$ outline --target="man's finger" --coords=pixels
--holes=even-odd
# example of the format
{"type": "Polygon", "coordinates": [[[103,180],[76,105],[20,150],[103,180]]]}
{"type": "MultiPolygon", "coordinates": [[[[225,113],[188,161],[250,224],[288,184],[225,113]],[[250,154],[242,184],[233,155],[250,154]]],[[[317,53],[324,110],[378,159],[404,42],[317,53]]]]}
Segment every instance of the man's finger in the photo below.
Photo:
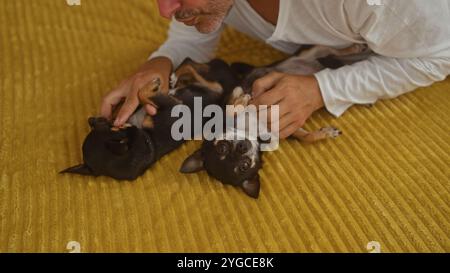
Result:
{"type": "Polygon", "coordinates": [[[291,113],[289,113],[280,118],[278,125],[280,133],[284,130],[288,128],[295,120],[293,118],[293,114],[291,113]]]}
{"type": "Polygon", "coordinates": [[[284,77],[284,74],[277,72],[273,72],[257,80],[253,83],[252,90],[252,94],[255,99],[265,92],[273,88],[280,79],[284,77]]]}
{"type": "Polygon", "coordinates": [[[126,122],[129,118],[134,112],[139,105],[139,101],[136,92],[131,92],[129,96],[127,98],[123,106],[122,106],[116,119],[114,122],[114,126],[119,127],[125,124],[126,122]]]}
{"type": "MultiPolygon", "coordinates": [[[[287,99],[283,99],[282,101],[275,105],[278,106],[278,118],[280,119],[282,118],[289,113],[290,113],[291,109],[289,107],[289,103],[285,100],[287,99]]],[[[261,111],[267,112],[267,122],[270,123],[272,122],[272,106],[267,107],[267,110],[263,110],[261,111]]],[[[259,112],[261,112],[260,110],[259,112]]]]}
{"type": "Polygon", "coordinates": [[[153,106],[148,104],[143,107],[145,107],[145,111],[148,112],[146,113],[152,116],[156,115],[157,113],[157,109],[153,106]]]}
{"type": "Polygon", "coordinates": [[[114,107],[115,106],[123,99],[122,95],[114,91],[108,95],[103,99],[102,104],[100,110],[100,115],[110,120],[111,120],[112,116],[112,112],[114,107]]]}
{"type": "Polygon", "coordinates": [[[118,86],[118,87],[110,92],[103,98],[101,107],[100,108],[100,115],[110,120],[111,120],[112,116],[113,109],[116,105],[120,103],[121,101],[125,96],[127,89],[129,88],[130,82],[129,80],[123,80],[118,86]]]}
{"type": "Polygon", "coordinates": [[[280,136],[279,134],[280,139],[285,139],[289,137],[299,129],[297,123],[295,122],[293,122],[282,130],[280,130],[280,136]]]}
{"type": "Polygon", "coordinates": [[[251,101],[251,104],[253,104],[256,106],[265,106],[263,105],[269,106],[279,104],[283,99],[283,94],[279,88],[276,87],[272,89],[255,98],[251,101]]]}
{"type": "Polygon", "coordinates": [[[119,112],[113,126],[119,127],[124,125],[140,104],[139,97],[138,95],[141,88],[148,84],[154,79],[158,77],[157,74],[142,74],[142,73],[135,77],[132,86],[131,84],[131,89],[124,104],[119,112]]]}

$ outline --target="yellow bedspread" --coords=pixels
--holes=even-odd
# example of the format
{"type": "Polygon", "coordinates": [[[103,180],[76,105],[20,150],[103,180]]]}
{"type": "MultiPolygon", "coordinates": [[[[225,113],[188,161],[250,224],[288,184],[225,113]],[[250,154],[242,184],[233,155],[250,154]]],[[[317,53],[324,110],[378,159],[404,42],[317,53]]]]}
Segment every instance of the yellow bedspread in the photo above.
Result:
{"type": "MultiPolygon", "coordinates": [[[[265,166],[261,172],[262,188],[260,199],[255,201],[233,187],[225,186],[202,174],[189,176],[179,174],[178,169],[184,158],[198,147],[199,143],[189,142],[177,151],[163,159],[134,183],[119,183],[111,179],[58,175],[58,171],[82,161],[81,144],[88,131],[87,118],[97,113],[103,95],[129,75],[165,40],[167,22],[159,18],[154,0],[81,0],[81,6],[68,6],[65,0],[0,0],[0,252],[69,252],[66,247],[69,241],[79,242],[83,252],[368,252],[366,245],[372,241],[379,242],[382,252],[450,252],[449,198],[450,182],[450,79],[391,101],[379,102],[372,108],[354,107],[338,120],[324,111],[315,115],[307,125],[308,130],[331,124],[343,130],[344,135],[337,140],[308,145],[289,140],[282,143],[280,151],[264,154],[265,166]]],[[[218,55],[228,61],[243,61],[261,65],[282,58],[282,54],[228,29],[221,42],[218,55]]]]}

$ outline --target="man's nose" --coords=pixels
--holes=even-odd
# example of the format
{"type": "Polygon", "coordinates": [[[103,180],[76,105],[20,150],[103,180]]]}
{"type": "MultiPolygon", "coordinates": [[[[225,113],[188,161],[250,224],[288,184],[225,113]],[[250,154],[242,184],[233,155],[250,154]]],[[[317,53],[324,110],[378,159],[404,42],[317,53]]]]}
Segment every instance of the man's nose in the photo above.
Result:
{"type": "Polygon", "coordinates": [[[162,16],[168,19],[171,19],[176,11],[181,7],[181,1],[183,0],[158,0],[158,3],[161,16],[162,16]]]}

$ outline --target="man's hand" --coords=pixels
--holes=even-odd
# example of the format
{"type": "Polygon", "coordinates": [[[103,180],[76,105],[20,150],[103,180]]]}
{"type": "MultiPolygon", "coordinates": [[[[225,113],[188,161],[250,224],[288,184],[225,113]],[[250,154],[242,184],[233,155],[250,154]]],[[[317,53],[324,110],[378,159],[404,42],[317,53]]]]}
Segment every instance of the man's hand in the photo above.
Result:
{"type": "MultiPolygon", "coordinates": [[[[141,88],[157,78],[161,79],[162,89],[163,93],[169,91],[169,80],[172,67],[171,61],[167,58],[163,57],[158,57],[147,62],[141,67],[137,73],[122,82],[119,86],[104,97],[101,106],[101,116],[102,116],[110,120],[112,119],[112,111],[124,98],[125,101],[118,114],[114,122],[114,126],[119,127],[124,125],[137,108],[139,105],[138,93],[141,88]]],[[[145,108],[148,114],[152,115],[156,115],[156,109],[150,105],[145,105],[145,108]]]]}
{"type": "MultiPolygon", "coordinates": [[[[313,76],[300,76],[274,72],[255,81],[253,87],[253,99],[250,103],[257,106],[262,105],[279,105],[280,114],[279,127],[281,140],[287,138],[304,125],[308,118],[316,111],[324,107],[324,104],[317,79],[313,76]]],[[[269,126],[278,121],[269,121],[269,126]]],[[[268,115],[270,119],[270,112],[268,115]]]]}

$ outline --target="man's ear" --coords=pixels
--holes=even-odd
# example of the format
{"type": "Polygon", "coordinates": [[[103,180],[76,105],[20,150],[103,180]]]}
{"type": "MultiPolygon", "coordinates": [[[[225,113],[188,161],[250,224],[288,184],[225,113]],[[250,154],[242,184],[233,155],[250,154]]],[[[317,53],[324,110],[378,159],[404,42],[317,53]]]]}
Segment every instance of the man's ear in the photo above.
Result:
{"type": "Polygon", "coordinates": [[[244,182],[241,187],[247,195],[253,198],[258,199],[260,190],[260,181],[259,176],[257,173],[253,178],[245,181],[244,182]]]}
{"type": "Polygon", "coordinates": [[[180,169],[180,172],[185,174],[192,173],[200,172],[200,171],[204,170],[204,160],[202,154],[201,149],[199,149],[185,160],[182,165],[180,169]]]}
{"type": "Polygon", "coordinates": [[[95,176],[92,171],[88,166],[84,164],[79,164],[81,165],[77,165],[64,170],[60,172],[60,174],[69,173],[82,175],[91,176],[95,176]]]}

